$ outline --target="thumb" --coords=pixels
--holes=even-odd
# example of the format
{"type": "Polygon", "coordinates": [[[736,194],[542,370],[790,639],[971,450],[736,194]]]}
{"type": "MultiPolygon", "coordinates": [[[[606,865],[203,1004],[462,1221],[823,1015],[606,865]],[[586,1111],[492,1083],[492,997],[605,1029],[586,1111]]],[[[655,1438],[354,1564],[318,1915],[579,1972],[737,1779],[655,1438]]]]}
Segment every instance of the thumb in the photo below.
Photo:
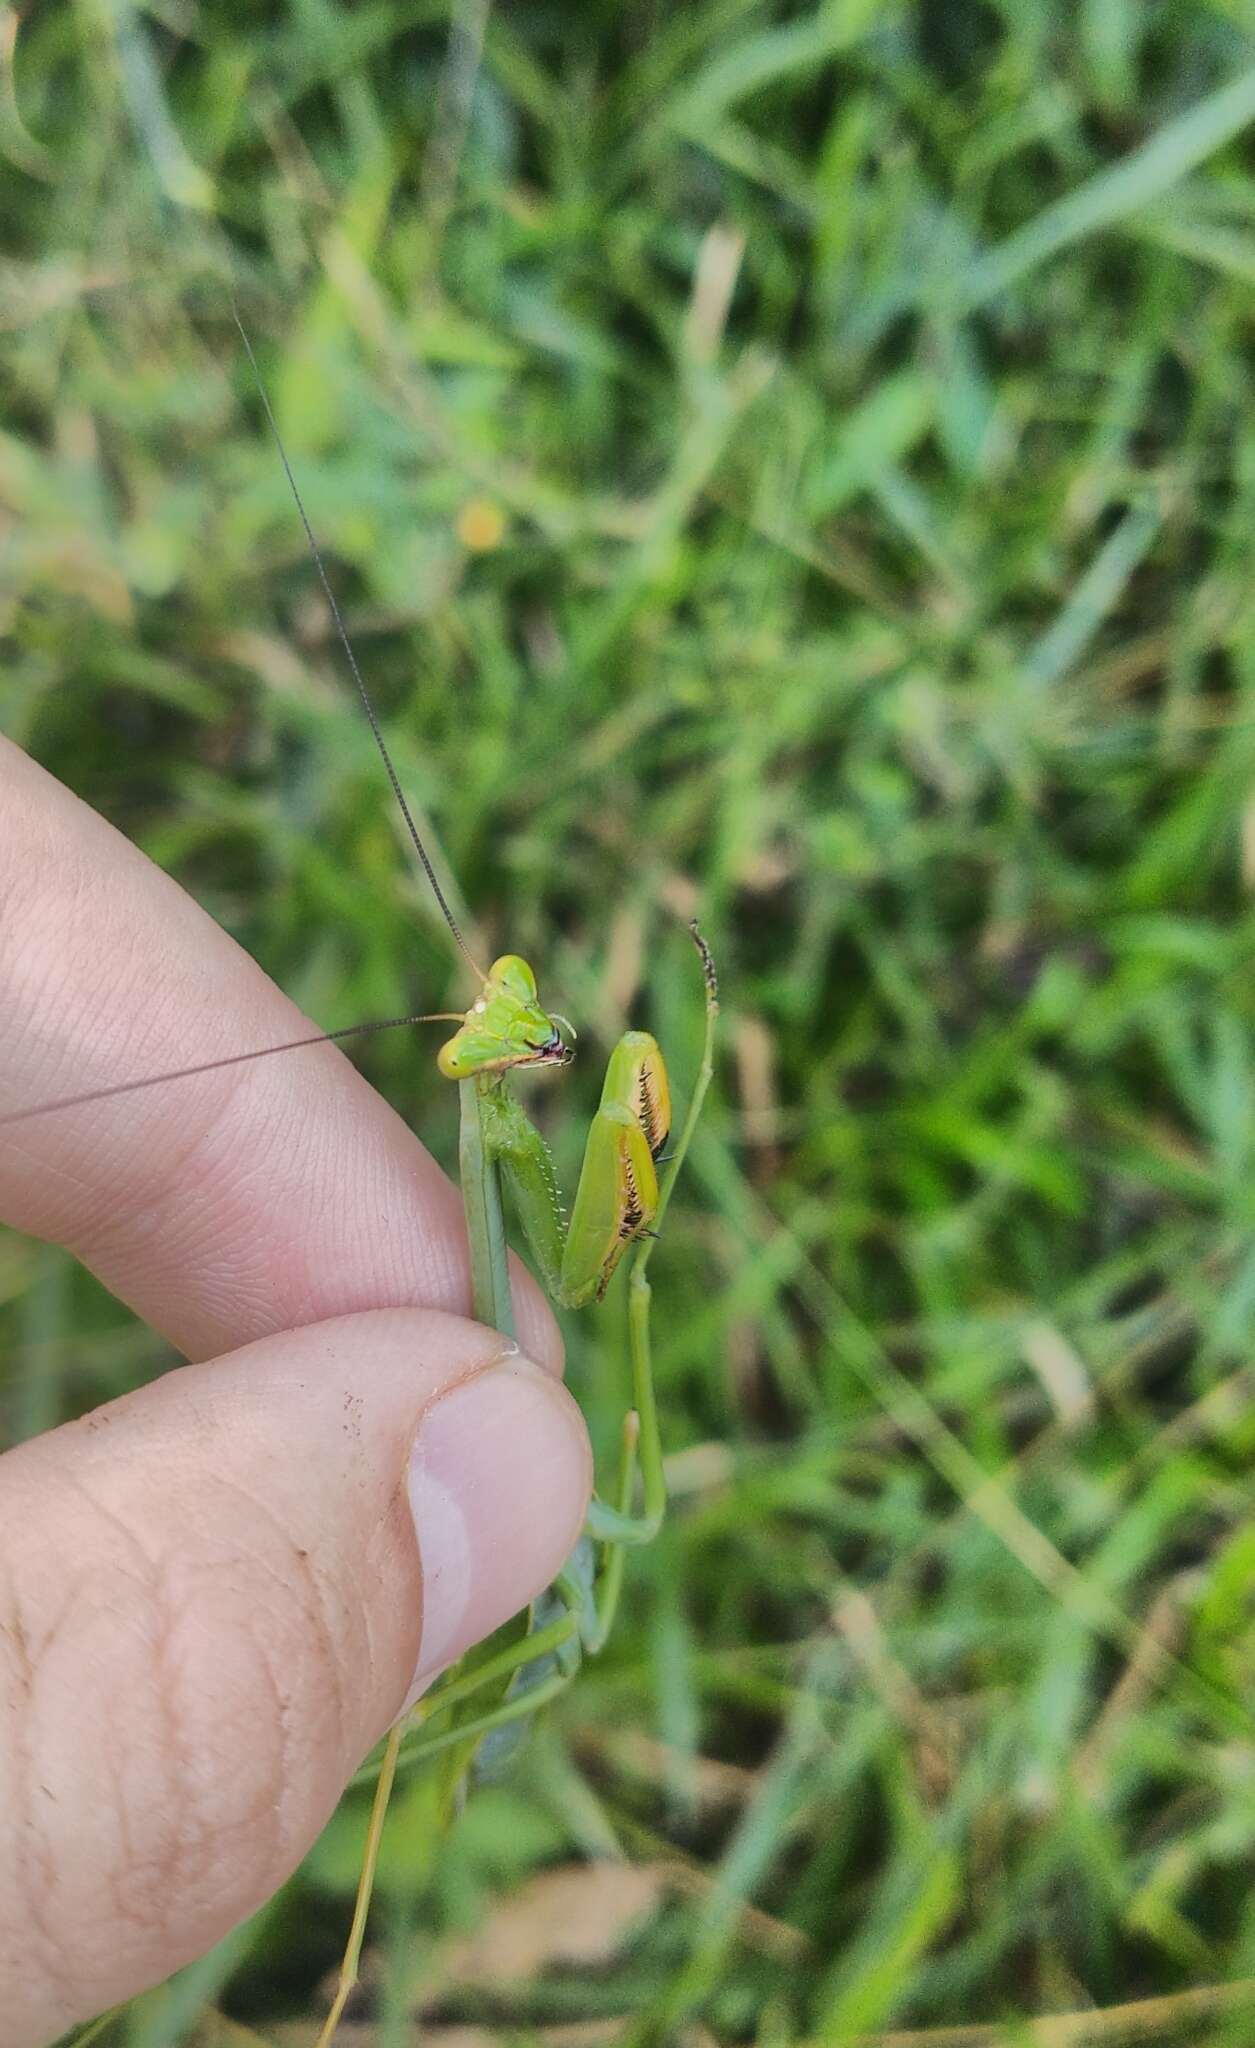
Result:
{"type": "Polygon", "coordinates": [[[482,1327],[431,1311],[393,1309],[352,1315],[259,1341],[222,1360],[190,1366],[0,1458],[0,2003],[7,2044],[35,2043],[170,1974],[254,1910],[293,1869],[334,1808],[346,1779],[420,1683],[527,1602],[556,1574],[578,1538],[591,1480],[581,1416],[562,1385],[482,1327]]]}

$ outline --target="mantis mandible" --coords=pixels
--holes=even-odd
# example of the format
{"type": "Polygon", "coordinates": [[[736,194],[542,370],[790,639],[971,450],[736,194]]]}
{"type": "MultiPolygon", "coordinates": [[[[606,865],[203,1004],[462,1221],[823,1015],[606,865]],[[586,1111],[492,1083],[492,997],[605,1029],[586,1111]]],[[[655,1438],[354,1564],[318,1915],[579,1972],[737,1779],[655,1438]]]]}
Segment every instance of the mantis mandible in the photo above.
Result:
{"type": "MultiPolygon", "coordinates": [[[[704,982],[705,1019],[701,1058],[683,1123],[669,1153],[672,1098],[659,1043],[647,1031],[626,1031],[610,1055],[568,1222],[548,1147],[510,1086],[516,1071],[568,1065],[574,1056],[574,1027],[543,1007],[533,969],[517,954],[504,954],[485,971],[476,964],[446,896],[398,777],[291,467],[248,334],[234,315],[341,645],[412,847],[477,991],[466,1011],[390,1022],[450,1021],[457,1027],[436,1055],[439,1072],[459,1087],[459,1168],[468,1242],[473,1314],[508,1337],[514,1335],[503,1203],[503,1184],[546,1289],[557,1307],[579,1308],[602,1299],[621,1261],[628,1263],[628,1325],[632,1395],[610,1497],[594,1494],[582,1540],[557,1581],[514,1632],[506,1631],[441,1679],[391,1730],[378,1761],[358,1775],[376,1784],[352,1924],[319,2048],[328,2048],[356,1982],[386,1811],[398,1769],[439,1756],[448,1792],[460,1784],[483,1738],[528,1718],[572,1681],[584,1656],[604,1647],[618,1606],[627,1549],[655,1538],[665,1513],[666,1487],[651,1363],[649,1262],[711,1080],[718,1001],[714,962],[694,920],[690,927],[704,982]]],[[[181,1076],[168,1073],[17,1112],[6,1123],[181,1076]]],[[[365,1025],[209,1062],[216,1067],[356,1035],[365,1025]]]]}

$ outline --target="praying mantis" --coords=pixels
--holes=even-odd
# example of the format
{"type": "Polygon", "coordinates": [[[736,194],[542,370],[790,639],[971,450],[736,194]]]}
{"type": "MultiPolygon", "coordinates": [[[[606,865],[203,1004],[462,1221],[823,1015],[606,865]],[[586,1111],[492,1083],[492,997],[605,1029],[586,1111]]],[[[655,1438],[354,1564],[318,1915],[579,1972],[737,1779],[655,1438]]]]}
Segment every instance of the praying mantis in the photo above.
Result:
{"type": "MultiPolygon", "coordinates": [[[[352,1925],[319,2048],[328,2048],[357,1980],[386,1810],[398,1771],[437,1758],[450,1790],[463,1779],[483,1739],[525,1720],[572,1681],[584,1656],[598,1653],[609,1637],[620,1595],[627,1551],[657,1536],[666,1507],[666,1484],[651,1361],[649,1263],[712,1078],[718,995],[713,959],[695,921],[690,926],[704,989],[703,1049],[684,1118],[673,1143],[670,1085],[662,1051],[651,1033],[629,1029],[611,1052],[568,1221],[549,1150],[512,1088],[513,1077],[532,1068],[566,1067],[574,1057],[575,1030],[562,1015],[544,1008],[533,969],[517,954],[504,954],[484,970],[471,953],[407,801],[306,512],[249,338],[236,314],[237,325],[345,658],[412,847],[476,991],[466,1011],[405,1021],[448,1021],[456,1027],[437,1053],[437,1069],[459,1090],[459,1170],[467,1233],[473,1314],[509,1338],[513,1333],[503,1193],[509,1199],[546,1290],[558,1307],[577,1309],[601,1300],[621,1263],[628,1264],[628,1335],[633,1404],[624,1421],[618,1464],[608,1496],[595,1493],[577,1551],[520,1628],[445,1676],[390,1731],[378,1760],[358,1776],[376,1783],[352,1925]]],[[[213,1062],[218,1066],[352,1034],[351,1028],[213,1062]]],[[[71,1099],[77,1102],[178,1077],[164,1075],[71,1099]]],[[[70,1105],[69,1098],[3,1119],[8,1123],[70,1105]]]]}
{"type": "Polygon", "coordinates": [[[398,1765],[455,1750],[468,1761],[482,1736],[534,1712],[573,1678],[583,1653],[596,1654],[607,1639],[619,1597],[626,1548],[655,1538],[665,1513],[666,1486],[651,1363],[649,1260],[712,1079],[718,995],[714,961],[695,920],[690,928],[702,967],[705,1001],[704,1049],[685,1120],[660,1181],[657,1168],[671,1131],[670,1087],[663,1055],[651,1033],[627,1031],[610,1055],[568,1222],[564,1214],[550,1151],[508,1084],[511,1073],[570,1063],[575,1035],[567,1020],[544,1011],[531,965],[517,955],[503,955],[484,974],[469,952],[406,800],[330,582],[246,332],[236,315],[237,326],[356,688],[417,856],[457,948],[480,984],[479,993],[436,1058],[441,1075],[458,1084],[460,1100],[459,1170],[467,1228],[474,1314],[507,1336],[514,1335],[501,1190],[503,1177],[547,1290],[558,1307],[578,1308],[603,1297],[622,1257],[630,1250],[629,1334],[633,1405],[625,1420],[615,1500],[593,1496],[581,1549],[558,1580],[539,1626],[465,1674],[448,1681],[394,1726],[383,1750],[352,1926],[334,1998],[317,2047],[328,2048],[356,1981],[384,1818],[398,1765]],[[553,1673],[515,1691],[515,1683],[553,1659],[553,1673]],[[644,1513],[632,1512],[638,1465],[644,1513]],[[588,1569],[588,1546],[601,1549],[600,1571],[588,1569]],[[455,1712],[470,1701],[470,1718],[455,1712]]]}

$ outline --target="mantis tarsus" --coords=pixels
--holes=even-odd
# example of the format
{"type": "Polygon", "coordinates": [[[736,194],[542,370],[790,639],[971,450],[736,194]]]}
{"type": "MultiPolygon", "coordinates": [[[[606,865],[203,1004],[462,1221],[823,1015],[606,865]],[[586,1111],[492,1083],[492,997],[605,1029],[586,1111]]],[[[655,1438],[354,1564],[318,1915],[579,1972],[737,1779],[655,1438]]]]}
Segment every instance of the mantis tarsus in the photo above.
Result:
{"type": "MultiPolygon", "coordinates": [[[[517,955],[503,955],[485,972],[477,966],[454,916],[402,789],[291,468],[248,335],[235,315],[245,350],[351,673],[409,837],[455,943],[476,978],[477,994],[464,1014],[441,1013],[458,1027],[437,1055],[440,1072],[459,1086],[459,1159],[475,1316],[509,1337],[513,1326],[502,1196],[503,1181],[547,1291],[558,1306],[576,1308],[602,1298],[620,1261],[628,1257],[628,1319],[632,1393],[612,1495],[593,1498],[584,1537],[560,1578],[532,1611],[525,1630],[448,1675],[391,1730],[378,1764],[361,1775],[377,1779],[355,1909],[334,1999],[318,2041],[327,2048],[355,1985],[386,1810],[398,1768],[440,1755],[452,1785],[461,1779],[483,1737],[525,1719],[570,1682],[585,1654],[595,1654],[607,1640],[618,1602],[627,1547],[652,1541],[663,1520],[666,1490],[651,1363],[649,1261],[710,1082],[718,1001],[713,960],[694,920],[690,928],[704,977],[705,1021],[702,1055],[683,1123],[670,1153],[671,1094],[661,1049],[649,1033],[629,1030],[613,1049],[587,1142],[575,1199],[567,1222],[548,1147],[509,1086],[515,1070],[569,1064],[575,1032],[565,1019],[543,1009],[532,969],[517,955]]],[[[245,1059],[321,1042],[316,1036],[237,1057],[245,1059]]],[[[177,1077],[169,1074],[96,1092],[108,1094],[177,1077]]],[[[68,1106],[65,1101],[18,1113],[11,1121],[68,1106]]]]}

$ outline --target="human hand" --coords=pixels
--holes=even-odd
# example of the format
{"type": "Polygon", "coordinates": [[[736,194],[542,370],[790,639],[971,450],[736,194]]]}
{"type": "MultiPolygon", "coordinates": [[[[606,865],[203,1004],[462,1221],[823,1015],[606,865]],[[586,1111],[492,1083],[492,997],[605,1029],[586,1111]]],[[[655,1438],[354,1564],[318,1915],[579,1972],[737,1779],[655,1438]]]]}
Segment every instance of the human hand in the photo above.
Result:
{"type": "MultiPolygon", "coordinates": [[[[7,2048],[25,2048],[169,1975],[257,1907],[293,1869],[334,1808],[347,1778],[421,1684],[541,1591],[571,1552],[583,1520],[592,1475],[582,1419],[560,1382],[561,1340],[539,1290],[516,1268],[516,1312],[525,1356],[465,1317],[469,1294],[459,1197],[414,1137],[342,1056],[329,1047],[243,1064],[0,1129],[0,1220],[67,1247],[195,1363],[0,1457],[0,2031],[7,2048]]],[[[257,967],[158,869],[9,743],[0,739],[0,1112],[292,1038],[309,1026],[257,967]]]]}

